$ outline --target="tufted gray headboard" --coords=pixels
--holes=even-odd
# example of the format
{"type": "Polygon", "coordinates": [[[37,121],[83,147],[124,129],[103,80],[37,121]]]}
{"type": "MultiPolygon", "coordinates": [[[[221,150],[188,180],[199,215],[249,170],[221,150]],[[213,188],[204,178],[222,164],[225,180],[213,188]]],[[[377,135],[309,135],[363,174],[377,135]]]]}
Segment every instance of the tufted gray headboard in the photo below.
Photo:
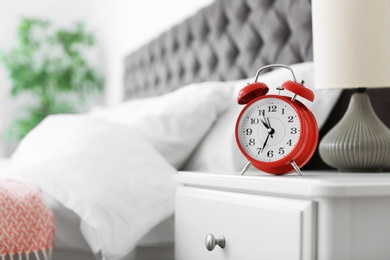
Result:
{"type": "Polygon", "coordinates": [[[272,63],[290,64],[313,60],[312,49],[311,0],[216,0],[213,4],[200,10],[196,14],[177,25],[140,49],[125,58],[125,67],[124,98],[128,99],[158,95],[171,91],[189,83],[213,80],[221,81],[245,78],[253,76],[260,67],[272,63]]]}
{"type": "MultiPolygon", "coordinates": [[[[159,95],[176,89],[189,83],[212,80],[224,81],[252,77],[260,67],[273,63],[291,64],[300,62],[313,60],[312,43],[311,0],[216,0],[211,6],[206,7],[135,52],[128,55],[125,59],[125,80],[124,85],[125,99],[159,95]]],[[[390,126],[390,114],[386,105],[390,97],[390,88],[368,90],[374,110],[387,126],[390,126]]],[[[320,132],[320,139],[340,120],[347,108],[353,90],[344,90],[327,121],[320,132]]],[[[307,169],[331,169],[320,158],[317,150],[313,157],[305,167],[307,169]]]]}

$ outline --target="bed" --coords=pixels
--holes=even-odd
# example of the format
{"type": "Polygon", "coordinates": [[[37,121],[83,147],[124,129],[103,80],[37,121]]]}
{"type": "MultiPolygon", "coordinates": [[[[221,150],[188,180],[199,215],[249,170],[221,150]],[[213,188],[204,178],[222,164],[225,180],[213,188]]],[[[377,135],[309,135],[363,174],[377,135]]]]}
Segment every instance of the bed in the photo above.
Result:
{"type": "MultiPolygon", "coordinates": [[[[312,88],[316,95],[315,103],[307,104],[316,116],[321,138],[340,118],[345,110],[351,91],[325,90],[314,90],[311,15],[311,0],[218,0],[172,28],[138,50],[124,58],[124,103],[85,115],[70,116],[64,115],[54,116],[43,122],[21,145],[13,157],[11,164],[17,165],[12,178],[34,184],[41,188],[45,201],[53,211],[56,222],[56,242],[53,259],[95,259],[93,251],[98,258],[113,259],[173,259],[174,186],[170,177],[178,171],[197,171],[224,174],[237,174],[246,162],[240,154],[234,139],[234,123],[241,108],[235,101],[238,90],[253,79],[257,70],[262,66],[274,63],[291,65],[298,79],[304,79],[307,87],[312,88]],[[126,203],[122,209],[135,208],[138,214],[135,218],[144,226],[137,224],[135,233],[124,223],[122,228],[104,226],[106,232],[113,228],[112,240],[121,239],[122,247],[118,248],[110,242],[106,245],[96,241],[95,232],[101,237],[105,234],[97,224],[93,229],[86,223],[86,203],[71,204],[68,198],[73,196],[69,188],[98,208],[99,218],[93,219],[92,223],[108,223],[107,218],[103,218],[109,210],[101,206],[90,194],[78,193],[83,186],[76,186],[67,176],[68,172],[62,169],[78,173],[73,177],[81,183],[93,173],[101,178],[93,184],[81,184],[92,187],[111,187],[112,190],[102,189],[101,194],[110,193],[108,203],[126,203]],[[131,200],[110,196],[118,190],[125,190],[135,197],[131,200]],[[41,172],[59,172],[59,181],[41,172]],[[27,167],[30,171],[34,167],[38,168],[31,174],[25,174],[27,167]],[[142,223],[146,216],[151,216],[147,223],[142,223]],[[46,144],[42,146],[42,139],[46,140],[46,144]],[[59,125],[63,131],[57,131],[59,125]],[[61,195],[58,190],[65,190],[61,195]],[[110,183],[115,177],[119,179],[110,183]],[[159,208],[155,205],[165,205],[159,208]]],[[[379,106],[389,95],[389,91],[382,90],[369,90],[375,109],[386,124],[390,126],[390,116],[379,106]]],[[[277,86],[290,75],[279,69],[261,75],[260,80],[271,86],[277,86]]],[[[304,169],[330,169],[321,160],[317,152],[304,169]]],[[[115,216],[108,216],[109,221],[129,221],[128,217],[134,217],[134,212],[121,215],[122,211],[114,208],[115,216]]],[[[88,208],[92,213],[97,208],[88,208]]]]}

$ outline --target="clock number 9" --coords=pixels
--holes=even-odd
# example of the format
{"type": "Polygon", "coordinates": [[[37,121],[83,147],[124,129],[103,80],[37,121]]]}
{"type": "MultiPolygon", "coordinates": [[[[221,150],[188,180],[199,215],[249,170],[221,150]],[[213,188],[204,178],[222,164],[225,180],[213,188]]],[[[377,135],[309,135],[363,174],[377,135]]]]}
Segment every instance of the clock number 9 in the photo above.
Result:
{"type": "Polygon", "coordinates": [[[252,129],[251,128],[247,128],[245,131],[246,135],[251,135],[252,133],[252,129]]]}

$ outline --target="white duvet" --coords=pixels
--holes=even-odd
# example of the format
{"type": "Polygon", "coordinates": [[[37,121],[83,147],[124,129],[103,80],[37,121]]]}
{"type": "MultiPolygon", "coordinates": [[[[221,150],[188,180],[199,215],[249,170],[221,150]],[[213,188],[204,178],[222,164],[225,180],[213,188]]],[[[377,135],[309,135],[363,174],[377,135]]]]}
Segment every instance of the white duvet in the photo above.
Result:
{"type": "Polygon", "coordinates": [[[10,166],[2,175],[7,177],[36,185],[43,191],[48,194],[79,215],[82,221],[81,229],[86,240],[94,252],[102,255],[103,259],[112,260],[121,259],[133,249],[138,241],[154,226],[174,212],[174,186],[171,176],[177,172],[142,136],[139,132],[130,127],[84,115],[58,115],[48,117],[23,140],[12,158],[10,166]]]}
{"type": "MultiPolygon", "coordinates": [[[[13,156],[8,175],[12,178],[35,184],[48,194],[79,215],[82,220],[81,230],[86,240],[95,253],[100,252],[106,260],[115,260],[120,259],[131,251],[140,239],[154,226],[174,212],[174,184],[171,176],[177,172],[173,167],[180,168],[187,162],[187,170],[209,172],[221,172],[225,174],[236,174],[246,162],[235,143],[234,134],[235,121],[242,107],[237,105],[235,99],[238,92],[247,81],[232,82],[207,82],[189,85],[178,90],[158,97],[129,101],[118,106],[89,115],[63,115],[51,116],[45,120],[24,139],[13,156]]],[[[316,102],[307,104],[316,116],[319,127],[323,125],[338,98],[340,91],[316,90],[316,102]]],[[[310,88],[314,86],[312,63],[304,63],[291,66],[299,79],[304,79],[310,88]]],[[[286,70],[277,70],[261,76],[261,80],[274,87],[292,76],[286,70]]]]}

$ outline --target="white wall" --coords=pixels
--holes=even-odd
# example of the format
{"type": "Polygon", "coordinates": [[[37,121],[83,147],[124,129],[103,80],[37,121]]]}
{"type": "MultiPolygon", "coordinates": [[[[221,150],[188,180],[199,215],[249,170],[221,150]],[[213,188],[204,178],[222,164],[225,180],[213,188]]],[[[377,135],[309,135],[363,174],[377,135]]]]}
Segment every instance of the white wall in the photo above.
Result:
{"type": "MultiPolygon", "coordinates": [[[[151,39],[195,12],[202,7],[209,4],[214,0],[198,0],[194,1],[168,0],[73,0],[0,0],[0,49],[9,49],[16,42],[15,31],[20,17],[24,16],[37,17],[49,19],[57,25],[68,26],[76,20],[86,20],[88,28],[95,32],[98,42],[96,62],[104,74],[106,86],[105,95],[105,104],[110,105],[122,101],[122,92],[124,59],[125,55],[139,47],[151,39]]],[[[23,106],[29,100],[26,96],[13,100],[7,95],[11,85],[7,77],[7,72],[0,63],[0,158],[10,155],[16,145],[5,142],[5,132],[15,115],[21,111],[23,106]]]]}
{"type": "Polygon", "coordinates": [[[173,0],[142,0],[138,1],[132,0],[97,0],[97,4],[93,12],[93,24],[101,29],[99,35],[100,41],[103,45],[104,57],[104,69],[106,77],[106,82],[109,90],[106,97],[106,104],[114,104],[120,102],[122,95],[122,88],[124,59],[125,55],[147,42],[175,24],[183,20],[203,7],[211,3],[214,0],[197,0],[193,1],[173,0]]]}

